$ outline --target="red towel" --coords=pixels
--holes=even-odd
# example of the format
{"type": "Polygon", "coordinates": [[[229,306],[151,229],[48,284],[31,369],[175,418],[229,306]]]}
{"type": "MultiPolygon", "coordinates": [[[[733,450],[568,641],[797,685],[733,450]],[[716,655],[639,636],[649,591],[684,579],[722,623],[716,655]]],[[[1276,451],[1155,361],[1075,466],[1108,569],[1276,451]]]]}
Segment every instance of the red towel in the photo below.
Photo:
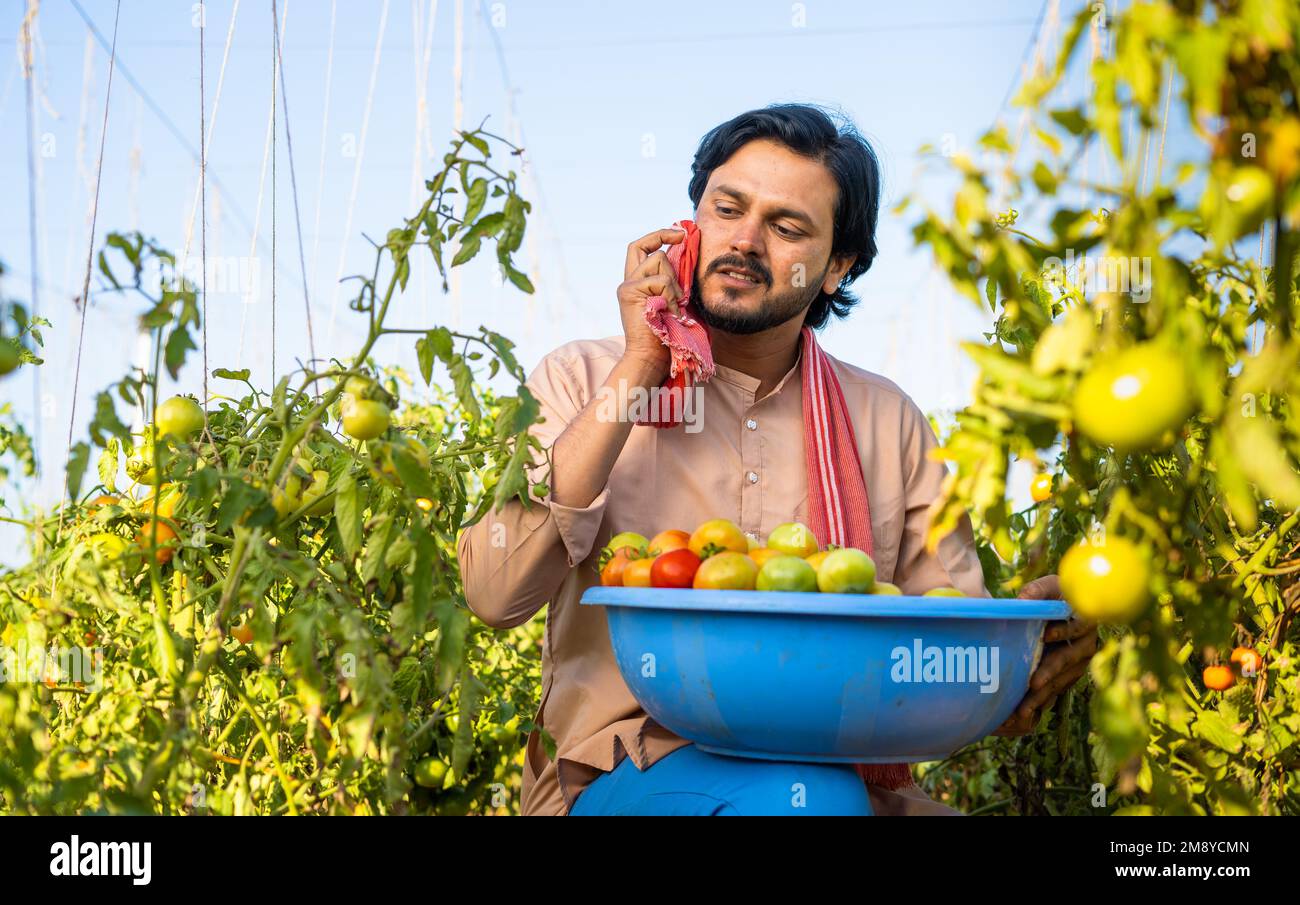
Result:
{"type": "MultiPolygon", "coordinates": [[[[805,444],[809,493],[809,526],[823,549],[828,544],[858,548],[874,556],[869,501],[852,423],[838,378],[810,328],[804,326],[801,366],[805,444]]],[[[646,317],[648,324],[669,348],[673,362],[664,388],[686,390],[711,378],[715,369],[706,329],[689,315],[687,308],[699,253],[699,230],[692,221],[683,220],[673,225],[686,230],[687,238],[667,251],[683,293],[680,318],[672,317],[662,296],[647,300],[646,317]]],[[[893,790],[915,784],[908,764],[858,764],[854,767],[865,783],[893,790]]],[[[671,427],[682,422],[680,405],[663,405],[643,423],[659,427],[671,427]]],[[[669,400],[684,398],[670,393],[669,400]]]]}
{"type": "Polygon", "coordinates": [[[699,231],[693,221],[683,220],[674,224],[674,228],[683,229],[687,234],[683,241],[670,247],[666,254],[673,267],[683,296],[678,303],[679,316],[672,315],[665,298],[658,295],[647,300],[645,314],[648,325],[669,349],[671,354],[670,373],[662,388],[664,392],[654,401],[647,416],[635,422],[658,427],[671,427],[681,423],[686,396],[696,385],[705,383],[714,375],[714,364],[706,328],[690,315],[690,300],[699,251],[699,231]]]}

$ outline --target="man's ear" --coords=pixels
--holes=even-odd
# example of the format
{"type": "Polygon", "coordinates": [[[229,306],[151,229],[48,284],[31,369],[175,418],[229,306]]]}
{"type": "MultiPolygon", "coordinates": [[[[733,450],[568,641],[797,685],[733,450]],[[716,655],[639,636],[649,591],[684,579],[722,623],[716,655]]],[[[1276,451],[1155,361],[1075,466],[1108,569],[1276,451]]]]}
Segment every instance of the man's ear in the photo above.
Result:
{"type": "Polygon", "coordinates": [[[857,258],[857,254],[844,254],[840,255],[833,255],[821,288],[827,295],[832,294],[837,290],[842,279],[853,265],[857,258]]]}

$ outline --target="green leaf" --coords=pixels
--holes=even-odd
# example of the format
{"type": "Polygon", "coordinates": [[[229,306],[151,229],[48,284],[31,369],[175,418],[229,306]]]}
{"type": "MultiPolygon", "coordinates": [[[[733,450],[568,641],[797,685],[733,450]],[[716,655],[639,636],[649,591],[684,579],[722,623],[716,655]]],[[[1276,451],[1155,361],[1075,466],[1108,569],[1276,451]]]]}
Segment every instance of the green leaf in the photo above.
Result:
{"type": "Polygon", "coordinates": [[[213,377],[246,382],[249,380],[251,373],[250,369],[233,370],[224,368],[217,368],[212,371],[213,377]]]}
{"type": "Polygon", "coordinates": [[[435,608],[440,634],[437,653],[438,673],[438,690],[441,695],[450,690],[459,672],[464,659],[466,638],[470,623],[468,612],[450,599],[440,600],[435,608]]]}
{"type": "Polygon", "coordinates": [[[508,279],[518,288],[524,292],[530,294],[535,292],[534,286],[527,276],[513,267],[509,262],[501,262],[501,266],[508,279]]]}
{"type": "Polygon", "coordinates": [[[108,433],[124,441],[130,440],[130,429],[118,418],[112,397],[108,391],[102,391],[96,395],[96,407],[89,426],[89,432],[93,441],[97,446],[104,447],[107,442],[104,435],[108,433]]]}
{"type": "Polygon", "coordinates": [[[451,266],[455,267],[465,263],[472,259],[479,251],[481,240],[474,238],[467,242],[463,243],[451,262],[451,266]]]}
{"type": "Polygon", "coordinates": [[[116,481],[120,464],[120,441],[115,437],[110,437],[98,459],[97,470],[101,483],[109,493],[116,490],[116,481]]]}
{"type": "Polygon", "coordinates": [[[458,722],[454,738],[451,761],[453,774],[458,779],[463,778],[474,750],[474,727],[481,708],[481,703],[486,689],[482,682],[471,673],[466,672],[465,682],[460,685],[458,722]]]}
{"type": "Polygon", "coordinates": [[[430,475],[421,465],[412,453],[399,444],[395,444],[391,448],[390,454],[392,463],[408,493],[416,497],[432,498],[436,495],[430,475]]]}
{"type": "Polygon", "coordinates": [[[431,334],[417,339],[415,345],[418,365],[421,376],[427,385],[431,383],[434,358],[435,356],[431,334]]]}
{"type": "Polygon", "coordinates": [[[466,223],[471,223],[476,219],[482,210],[486,201],[488,184],[486,179],[479,177],[474,180],[467,190],[467,205],[462,220],[466,223]]]}
{"type": "Polygon", "coordinates": [[[165,347],[164,360],[168,372],[173,379],[177,378],[185,360],[188,351],[198,349],[186,328],[178,328],[170,333],[165,347]]]}
{"type": "Polygon", "coordinates": [[[1084,133],[1088,127],[1087,117],[1079,106],[1065,109],[1054,110],[1050,112],[1051,118],[1073,135],[1078,136],[1084,133]]]}
{"type": "Polygon", "coordinates": [[[471,421],[478,421],[481,417],[481,412],[474,390],[473,373],[462,357],[458,355],[453,357],[450,364],[449,371],[454,383],[457,399],[471,421]]]}
{"type": "Polygon", "coordinates": [[[1239,734],[1234,730],[1222,716],[1215,712],[1203,709],[1198,716],[1193,730],[1197,736],[1226,752],[1234,754],[1240,751],[1243,741],[1239,734]]]}
{"type": "Polygon", "coordinates": [[[1041,159],[1035,165],[1032,172],[1032,177],[1036,186],[1042,194],[1055,195],[1058,183],[1055,175],[1041,159]]]}
{"type": "Polygon", "coordinates": [[[273,523],[276,517],[276,513],[266,493],[238,478],[232,478],[224,495],[217,513],[217,530],[226,534],[240,518],[247,527],[267,526],[273,523]]]}
{"type": "Polygon", "coordinates": [[[382,587],[387,584],[383,576],[386,571],[384,561],[391,539],[392,519],[383,513],[373,519],[368,532],[365,549],[358,571],[363,582],[367,584],[377,579],[382,587]]]}
{"type": "Polygon", "coordinates": [[[445,363],[450,364],[453,354],[453,338],[451,332],[445,327],[439,327],[430,331],[427,335],[429,342],[436,357],[445,363]]]}
{"type": "Polygon", "coordinates": [[[527,442],[517,442],[510,458],[494,490],[494,505],[498,510],[511,499],[524,492],[528,485],[525,469],[531,462],[527,442]]]}
{"type": "Polygon", "coordinates": [[[355,556],[361,548],[363,537],[363,532],[360,491],[353,477],[349,474],[344,474],[339,479],[336,486],[335,505],[335,522],[345,550],[349,556],[355,556]]]}
{"type": "Polygon", "coordinates": [[[68,493],[71,498],[75,499],[80,493],[81,483],[88,465],[89,455],[89,446],[84,442],[77,442],[71,449],[67,469],[68,493]]]}

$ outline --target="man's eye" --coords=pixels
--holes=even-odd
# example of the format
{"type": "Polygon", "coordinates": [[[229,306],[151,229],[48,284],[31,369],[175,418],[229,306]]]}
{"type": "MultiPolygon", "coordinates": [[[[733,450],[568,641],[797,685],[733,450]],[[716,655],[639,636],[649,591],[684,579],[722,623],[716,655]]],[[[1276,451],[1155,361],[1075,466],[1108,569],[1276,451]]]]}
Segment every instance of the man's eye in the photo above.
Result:
{"type": "Polygon", "coordinates": [[[720,206],[716,208],[719,214],[728,214],[739,213],[736,209],[728,207],[720,206]]]}
{"type": "Polygon", "coordinates": [[[778,224],[775,227],[778,232],[783,236],[789,238],[796,238],[799,234],[795,231],[778,224]]]}

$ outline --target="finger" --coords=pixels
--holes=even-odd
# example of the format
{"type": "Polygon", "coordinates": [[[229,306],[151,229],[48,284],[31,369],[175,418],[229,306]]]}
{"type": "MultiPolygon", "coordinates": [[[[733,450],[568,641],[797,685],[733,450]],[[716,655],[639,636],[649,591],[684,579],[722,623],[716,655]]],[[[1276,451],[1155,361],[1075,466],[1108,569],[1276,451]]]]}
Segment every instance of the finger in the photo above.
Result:
{"type": "Polygon", "coordinates": [[[1018,596],[1022,599],[1061,599],[1059,580],[1056,575],[1048,575],[1030,582],[1023,588],[1018,596]]]}
{"type": "Polygon", "coordinates": [[[1030,681],[1030,689],[1037,689],[1048,683],[1055,675],[1080,663],[1086,664],[1096,652],[1097,639],[1095,635],[1073,643],[1066,643],[1054,646],[1045,654],[1030,681]]]}
{"type": "Polygon", "coordinates": [[[1096,625],[1086,620],[1072,618],[1068,620],[1050,622],[1045,629],[1043,639],[1048,643],[1073,640],[1091,634],[1095,636],[1096,630],[1096,625]]]}
{"type": "Polygon", "coordinates": [[[683,293],[677,281],[675,269],[664,252],[660,251],[649,256],[633,275],[633,279],[640,277],[653,277],[662,279],[662,287],[653,294],[664,296],[672,315],[680,316],[679,303],[683,297],[683,293]]]}
{"type": "Polygon", "coordinates": [[[635,296],[644,300],[657,296],[664,297],[670,310],[675,315],[679,314],[678,302],[681,296],[680,290],[676,286],[672,279],[662,274],[656,274],[636,279],[623,285],[635,296]]]}
{"type": "Polygon", "coordinates": [[[669,228],[654,231],[640,238],[629,244],[625,264],[625,281],[629,279],[638,267],[645,261],[648,256],[657,251],[664,245],[676,244],[682,241],[686,234],[684,230],[669,228]]]}
{"type": "Polygon", "coordinates": [[[992,735],[1003,737],[1015,737],[1025,735],[1033,728],[1033,724],[1028,720],[1023,717],[1017,712],[994,731],[992,735]]]}
{"type": "Polygon", "coordinates": [[[1046,706],[1053,701],[1067,688],[1074,684],[1088,669],[1088,663],[1073,664],[1054,676],[1041,688],[1031,691],[1022,704],[1022,708],[1028,707],[1034,710],[1038,710],[1046,706]]]}

